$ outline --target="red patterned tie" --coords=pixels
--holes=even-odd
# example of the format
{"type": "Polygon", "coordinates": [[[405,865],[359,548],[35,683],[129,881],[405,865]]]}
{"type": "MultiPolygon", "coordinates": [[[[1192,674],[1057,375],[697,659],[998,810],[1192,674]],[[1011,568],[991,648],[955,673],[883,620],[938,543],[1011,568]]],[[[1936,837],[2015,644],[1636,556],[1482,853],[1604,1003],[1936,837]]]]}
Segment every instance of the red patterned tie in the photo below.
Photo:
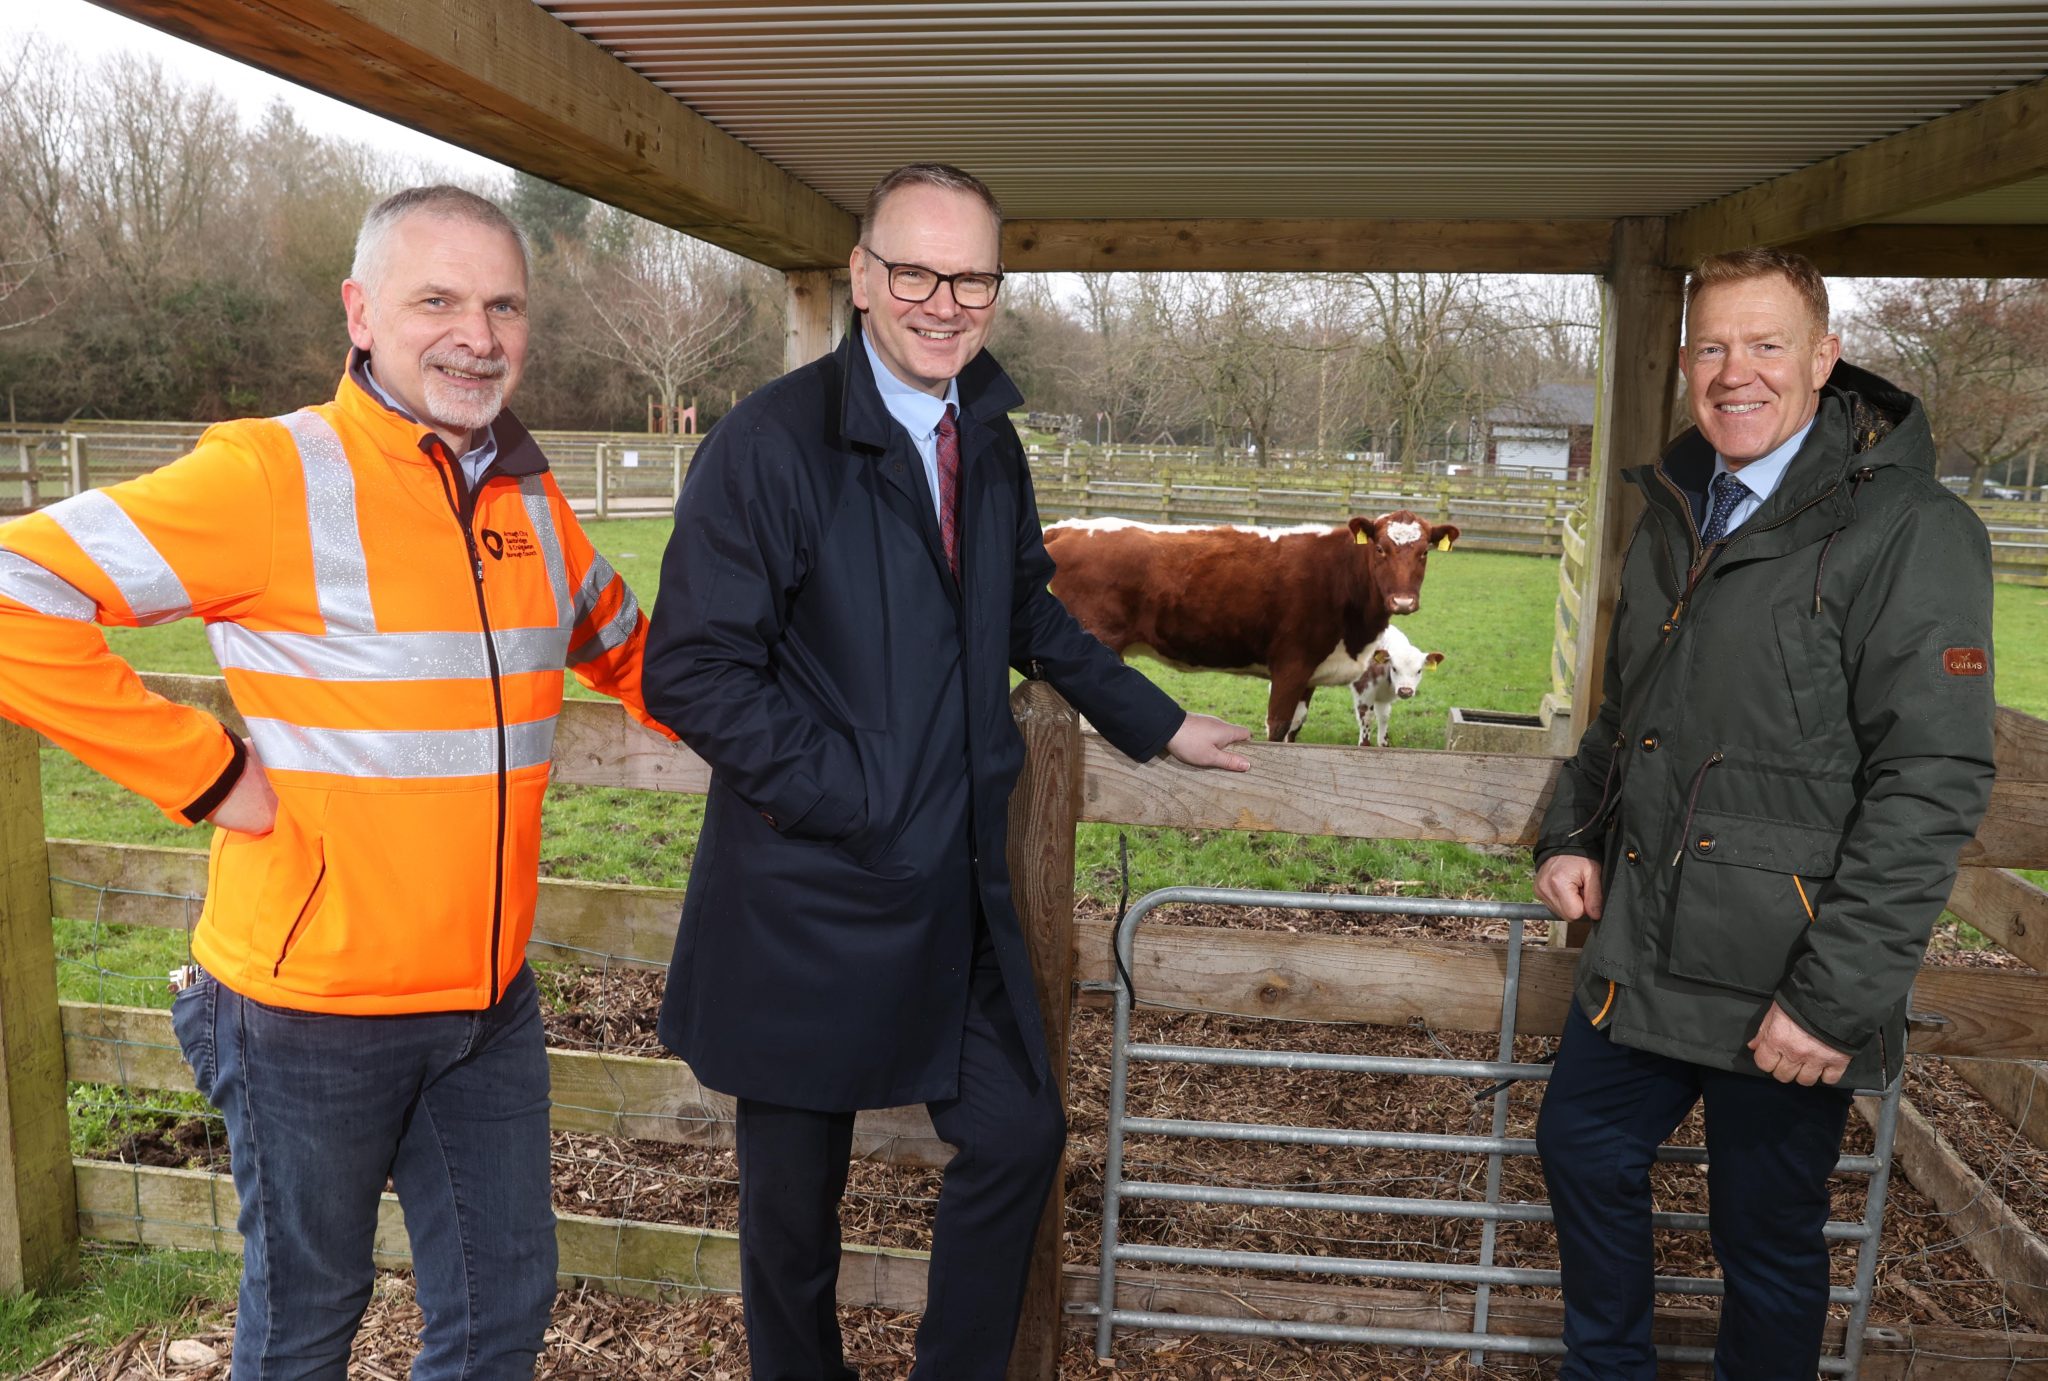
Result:
{"type": "Polygon", "coordinates": [[[941,536],[947,559],[957,581],[960,573],[958,550],[959,473],[960,459],[957,428],[954,421],[954,405],[949,403],[937,428],[936,445],[941,536]]]}

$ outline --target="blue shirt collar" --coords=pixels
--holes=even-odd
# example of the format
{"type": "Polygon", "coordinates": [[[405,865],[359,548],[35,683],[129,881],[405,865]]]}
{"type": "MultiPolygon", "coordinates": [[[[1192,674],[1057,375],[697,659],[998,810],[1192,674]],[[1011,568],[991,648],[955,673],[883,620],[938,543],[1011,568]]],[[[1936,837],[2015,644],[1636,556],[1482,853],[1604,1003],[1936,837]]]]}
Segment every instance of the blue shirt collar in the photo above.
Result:
{"type": "MultiPolygon", "coordinates": [[[[1813,425],[1815,419],[1810,419],[1806,425],[1766,456],[1742,466],[1734,475],[1760,502],[1767,501],[1779,486],[1792,459],[1797,453],[1813,425]]],[[[1716,452],[1714,474],[1730,473],[1726,459],[1716,452]]]]}
{"type": "MultiPolygon", "coordinates": [[[[497,448],[493,427],[480,428],[483,437],[479,441],[472,432],[473,445],[457,459],[465,468],[479,474],[487,465],[479,463],[495,459],[497,448]]],[[[365,357],[362,373],[372,392],[383,405],[417,425],[426,426],[411,410],[389,393],[376,378],[371,361],[365,357]]]]}
{"type": "Polygon", "coordinates": [[[894,374],[876,352],[866,333],[861,331],[861,344],[866,351],[878,392],[887,410],[912,438],[921,440],[932,435],[943,418],[948,404],[954,405],[956,418],[959,414],[959,390],[957,377],[949,381],[944,397],[935,397],[904,382],[894,374]]]}

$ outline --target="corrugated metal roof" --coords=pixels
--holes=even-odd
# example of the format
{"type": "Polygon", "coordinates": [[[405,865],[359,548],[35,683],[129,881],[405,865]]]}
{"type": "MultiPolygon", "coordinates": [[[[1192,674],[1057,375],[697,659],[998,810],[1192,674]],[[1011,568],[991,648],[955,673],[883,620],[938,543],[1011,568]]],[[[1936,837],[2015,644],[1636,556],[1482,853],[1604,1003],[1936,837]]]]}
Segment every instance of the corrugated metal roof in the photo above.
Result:
{"type": "MultiPolygon", "coordinates": [[[[1430,0],[1426,3],[990,0],[985,3],[681,4],[668,0],[534,0],[537,4],[832,201],[854,210],[880,172],[916,158],[953,161],[986,178],[1015,218],[1259,216],[1282,217],[1548,218],[1672,214],[1908,128],[2048,75],[2048,4],[2032,3],[1639,3],[1635,0],[1430,0]]],[[[2048,220],[2048,183],[2027,183],[1911,219],[2048,220]]]]}

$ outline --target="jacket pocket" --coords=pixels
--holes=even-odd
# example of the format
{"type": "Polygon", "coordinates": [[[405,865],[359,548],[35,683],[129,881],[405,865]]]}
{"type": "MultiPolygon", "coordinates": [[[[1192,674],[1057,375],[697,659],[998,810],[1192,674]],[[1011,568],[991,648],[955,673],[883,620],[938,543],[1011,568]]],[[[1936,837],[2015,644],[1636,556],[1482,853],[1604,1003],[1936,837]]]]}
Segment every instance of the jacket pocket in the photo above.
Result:
{"type": "Polygon", "coordinates": [[[1773,994],[1783,981],[1818,911],[1820,880],[1834,875],[1841,837],[1839,831],[1756,817],[1697,811],[1682,849],[1668,965],[1676,977],[1762,996],[1773,994]]]}
{"type": "MultiPolygon", "coordinates": [[[[1781,660],[1802,735],[1809,738],[1821,733],[1826,726],[1822,721],[1823,698],[1814,658],[1816,638],[1828,627],[1795,604],[1778,604],[1773,610],[1781,660]]],[[[1837,725],[1842,717],[1839,713],[1834,717],[1837,725]]]]}

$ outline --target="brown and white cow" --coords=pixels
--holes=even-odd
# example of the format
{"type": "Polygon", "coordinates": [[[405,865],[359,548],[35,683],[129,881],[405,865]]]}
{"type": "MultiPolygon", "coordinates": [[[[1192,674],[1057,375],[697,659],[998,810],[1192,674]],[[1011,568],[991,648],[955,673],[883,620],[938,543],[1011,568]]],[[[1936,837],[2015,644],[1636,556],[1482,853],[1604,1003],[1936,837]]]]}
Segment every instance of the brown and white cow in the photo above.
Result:
{"type": "Polygon", "coordinates": [[[1181,669],[1210,669],[1270,679],[1267,729],[1273,741],[1297,737],[1316,686],[1349,686],[1365,674],[1374,644],[1392,615],[1415,612],[1431,548],[1454,541],[1459,530],[1402,510],[1371,518],[1353,517],[1346,526],[1278,529],[1164,526],[1111,518],[1063,521],[1046,529],[1045,540],[1057,568],[1050,589],[1088,630],[1122,657],[1141,652],[1181,669]]]}

